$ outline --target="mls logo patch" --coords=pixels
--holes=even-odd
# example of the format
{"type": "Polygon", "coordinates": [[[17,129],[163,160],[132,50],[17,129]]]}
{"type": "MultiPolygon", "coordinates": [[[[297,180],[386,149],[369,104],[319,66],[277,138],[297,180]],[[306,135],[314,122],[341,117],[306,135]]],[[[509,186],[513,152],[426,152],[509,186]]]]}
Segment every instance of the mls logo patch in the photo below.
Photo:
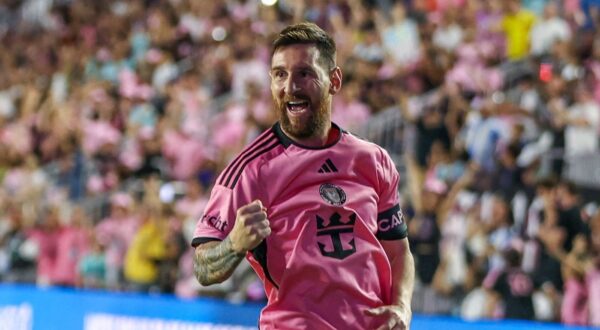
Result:
{"type": "Polygon", "coordinates": [[[319,191],[321,196],[323,200],[329,203],[329,204],[338,206],[344,204],[346,200],[346,195],[344,191],[339,187],[332,184],[326,183],[321,185],[319,191]]]}

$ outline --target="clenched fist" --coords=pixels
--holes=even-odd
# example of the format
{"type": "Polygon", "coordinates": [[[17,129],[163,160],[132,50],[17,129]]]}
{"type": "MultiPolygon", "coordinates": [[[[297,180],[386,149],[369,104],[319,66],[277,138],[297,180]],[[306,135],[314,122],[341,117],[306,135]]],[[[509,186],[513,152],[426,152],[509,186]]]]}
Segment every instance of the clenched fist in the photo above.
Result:
{"type": "Polygon", "coordinates": [[[232,243],[232,247],[235,252],[244,253],[253,249],[261,243],[271,232],[270,224],[267,218],[266,210],[260,200],[256,200],[246,205],[241,207],[237,211],[236,221],[232,230],[229,235],[232,243]]]}

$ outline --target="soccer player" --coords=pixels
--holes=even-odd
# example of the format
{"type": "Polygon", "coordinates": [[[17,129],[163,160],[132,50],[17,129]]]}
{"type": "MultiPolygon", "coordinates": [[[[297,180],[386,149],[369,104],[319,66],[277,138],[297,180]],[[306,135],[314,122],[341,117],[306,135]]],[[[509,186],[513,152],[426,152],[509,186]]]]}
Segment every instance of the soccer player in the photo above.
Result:
{"type": "Polygon", "coordinates": [[[410,324],[414,271],[413,259],[408,246],[406,224],[399,206],[398,187],[399,176],[392,160],[382,148],[353,136],[330,121],[332,98],[342,87],[342,73],[335,60],[336,50],[334,40],[313,23],[302,23],[284,28],[274,42],[271,60],[271,90],[279,121],[246,147],[218,177],[204,214],[198,221],[192,244],[195,248],[195,273],[201,284],[208,285],[221,282],[228,278],[245,256],[264,283],[268,301],[261,313],[259,324],[261,329],[408,329],[410,324]]]}

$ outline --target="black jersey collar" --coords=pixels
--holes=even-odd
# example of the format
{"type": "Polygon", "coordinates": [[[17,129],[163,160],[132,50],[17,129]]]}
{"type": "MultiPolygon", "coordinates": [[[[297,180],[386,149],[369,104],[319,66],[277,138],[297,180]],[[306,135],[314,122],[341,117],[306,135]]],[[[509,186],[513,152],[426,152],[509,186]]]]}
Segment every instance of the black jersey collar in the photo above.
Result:
{"type": "Polygon", "coordinates": [[[326,149],[336,144],[341,138],[345,131],[336,124],[332,122],[332,129],[337,129],[339,132],[337,139],[332,142],[320,147],[312,147],[303,145],[296,142],[287,136],[281,128],[280,123],[278,122],[273,125],[273,130],[280,142],[287,149],[290,145],[294,145],[301,148],[306,149],[318,150],[321,149],[326,149]]]}

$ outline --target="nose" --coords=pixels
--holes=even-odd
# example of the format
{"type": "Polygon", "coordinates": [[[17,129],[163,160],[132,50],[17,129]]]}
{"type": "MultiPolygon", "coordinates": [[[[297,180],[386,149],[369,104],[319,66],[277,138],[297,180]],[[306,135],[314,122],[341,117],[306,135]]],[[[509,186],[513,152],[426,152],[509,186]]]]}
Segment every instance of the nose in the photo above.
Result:
{"type": "Polygon", "coordinates": [[[300,91],[300,88],[298,84],[293,76],[290,76],[287,81],[285,85],[285,93],[291,95],[292,95],[300,91]]]}

